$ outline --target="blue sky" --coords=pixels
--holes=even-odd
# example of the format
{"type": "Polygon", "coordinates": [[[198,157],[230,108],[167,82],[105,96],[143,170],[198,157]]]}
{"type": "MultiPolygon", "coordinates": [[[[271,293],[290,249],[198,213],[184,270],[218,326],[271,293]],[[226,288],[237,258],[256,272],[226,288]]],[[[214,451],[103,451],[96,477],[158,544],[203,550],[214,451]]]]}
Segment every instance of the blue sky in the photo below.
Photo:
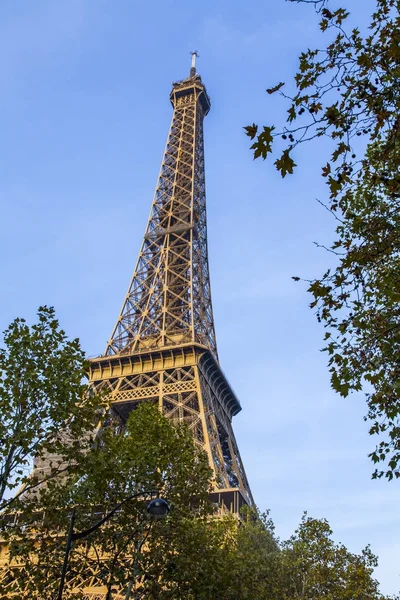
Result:
{"type": "MultiPolygon", "coordinates": [[[[366,410],[362,394],[345,401],[331,392],[325,356],[321,351],[323,331],[308,308],[309,298],[303,285],[292,281],[290,276],[318,277],[330,258],[311,242],[328,243],[335,223],[316,201],[327,194],[319,178],[323,146],[303,148],[295,157],[299,166],[294,177],[282,181],[270,163],[253,162],[242,127],[252,122],[272,123],[283,119],[285,109],[277,98],[267,96],[264,89],[293,75],[300,50],[321,43],[312,8],[279,1],[204,0],[200,3],[171,0],[141,2],[134,0],[44,0],[40,2],[4,0],[0,5],[0,111],[1,297],[0,327],[2,331],[16,315],[32,319],[39,304],[54,304],[63,326],[71,336],[79,336],[89,356],[102,353],[125,295],[143,235],[171,117],[168,97],[172,81],[186,77],[190,64],[189,50],[199,49],[198,67],[211,97],[212,109],[205,122],[209,246],[214,312],[221,364],[244,408],[233,423],[254,495],[261,509],[270,508],[280,537],[290,536],[305,510],[312,516],[329,518],[336,539],[358,553],[368,542],[381,559],[376,574],[386,594],[400,589],[400,491],[398,483],[371,482],[372,465],[366,455],[374,447],[362,418],[366,410]]],[[[355,21],[362,26],[373,5],[372,0],[348,0],[355,21]]]]}

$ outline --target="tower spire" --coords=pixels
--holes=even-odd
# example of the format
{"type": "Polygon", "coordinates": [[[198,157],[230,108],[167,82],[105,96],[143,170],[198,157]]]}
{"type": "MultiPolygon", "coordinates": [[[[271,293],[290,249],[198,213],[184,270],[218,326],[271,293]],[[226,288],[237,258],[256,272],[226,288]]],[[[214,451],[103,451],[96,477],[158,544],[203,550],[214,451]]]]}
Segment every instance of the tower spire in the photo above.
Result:
{"type": "Polygon", "coordinates": [[[194,77],[196,74],[196,58],[200,57],[197,50],[191,52],[191,56],[192,58],[191,62],[190,77],[194,77]]]}
{"type": "Polygon", "coordinates": [[[163,347],[178,346],[184,343],[196,342],[208,348],[217,360],[217,351],[212,309],[208,262],[203,138],[203,120],[210,108],[210,100],[200,78],[190,78],[174,84],[170,97],[174,110],[171,126],[148,222],[137,264],[121,312],[106,349],[106,354],[110,355],[163,347]]]}

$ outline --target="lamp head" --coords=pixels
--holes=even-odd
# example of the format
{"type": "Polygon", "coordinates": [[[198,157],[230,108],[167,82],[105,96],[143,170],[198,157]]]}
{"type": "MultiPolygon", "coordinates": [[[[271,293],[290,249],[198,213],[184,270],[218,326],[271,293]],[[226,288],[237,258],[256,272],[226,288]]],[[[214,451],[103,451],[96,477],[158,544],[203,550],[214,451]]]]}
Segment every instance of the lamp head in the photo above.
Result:
{"type": "Polygon", "coordinates": [[[148,504],[146,510],[149,515],[153,517],[160,518],[167,516],[170,511],[170,507],[168,503],[165,499],[161,498],[153,498],[148,504]]]}

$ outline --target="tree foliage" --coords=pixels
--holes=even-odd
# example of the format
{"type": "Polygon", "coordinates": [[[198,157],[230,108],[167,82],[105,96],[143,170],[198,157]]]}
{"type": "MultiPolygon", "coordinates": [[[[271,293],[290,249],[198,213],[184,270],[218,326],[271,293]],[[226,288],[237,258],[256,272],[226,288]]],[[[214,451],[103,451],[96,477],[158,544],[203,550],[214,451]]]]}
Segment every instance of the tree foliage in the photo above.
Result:
{"type": "Polygon", "coordinates": [[[26,492],[78,463],[90,444],[90,437],[86,433],[93,429],[94,417],[101,398],[87,394],[86,378],[88,365],[78,339],[70,340],[60,327],[53,308],[40,307],[38,311],[38,322],[31,327],[21,318],[15,319],[4,333],[4,347],[0,349],[0,510],[15,500],[9,497],[12,490],[22,485],[26,492]],[[54,457],[51,468],[41,476],[40,482],[31,477],[33,459],[39,463],[47,454],[54,457]]]}
{"type": "Polygon", "coordinates": [[[53,598],[58,586],[70,513],[76,507],[75,531],[83,531],[90,527],[106,513],[132,494],[143,492],[143,496],[126,504],[106,525],[88,537],[75,543],[71,556],[65,598],[74,597],[73,588],[78,585],[81,589],[90,584],[126,589],[133,580],[147,589],[165,567],[166,558],[161,551],[163,538],[168,547],[175,548],[181,534],[185,534],[185,524],[192,515],[201,522],[210,514],[209,495],[211,472],[206,455],[195,447],[190,431],[185,426],[174,426],[151,404],[145,403],[132,413],[124,430],[116,429],[112,421],[104,427],[95,444],[80,465],[80,470],[61,480],[54,479],[41,489],[34,506],[26,506],[22,498],[18,506],[22,514],[13,524],[5,522],[3,535],[7,538],[11,555],[10,564],[21,564],[14,570],[10,565],[2,586],[10,595],[12,591],[24,597],[42,599],[53,598]],[[161,521],[146,521],[144,517],[150,491],[157,491],[172,504],[171,518],[165,523],[161,521]],[[152,569],[147,571],[151,579],[144,581],[143,569],[148,551],[152,556],[152,569]],[[135,559],[137,548],[145,537],[146,543],[137,563],[135,559]]]}
{"type": "Polygon", "coordinates": [[[254,124],[245,128],[248,136],[255,141],[252,146],[255,158],[277,153],[275,166],[283,177],[294,172],[295,165],[293,157],[298,146],[324,137],[329,139],[332,147],[321,173],[328,187],[328,200],[324,203],[336,220],[336,239],[328,249],[336,256],[336,267],[327,269],[323,276],[309,282],[309,290],[313,297],[311,306],[326,329],[324,350],[328,353],[332,387],[344,397],[354,390],[365,389],[368,407],[367,419],[371,421],[370,433],[379,435],[377,446],[370,456],[377,466],[372,477],[400,478],[400,168],[400,0],[376,0],[376,7],[366,32],[347,26],[349,12],[344,8],[332,9],[327,0],[296,0],[314,5],[320,16],[319,27],[329,38],[325,48],[309,49],[301,53],[295,80],[296,92],[292,95],[284,93],[282,82],[266,91],[270,94],[279,93],[288,104],[287,125],[280,129],[272,125],[261,128],[254,124]]]}
{"type": "Polygon", "coordinates": [[[332,538],[333,533],[326,519],[313,519],[304,515],[300,525],[293,536],[282,544],[281,565],[284,580],[283,585],[284,591],[283,598],[288,600],[294,598],[304,599],[315,598],[331,598],[337,600],[367,600],[380,598],[378,583],[372,578],[373,571],[377,564],[377,559],[368,546],[359,555],[351,553],[343,544],[335,543],[332,538]]]}
{"type": "Polygon", "coordinates": [[[20,406],[24,398],[30,398],[31,406],[25,405],[25,429],[18,429],[15,420],[10,420],[9,440],[18,439],[22,430],[29,437],[25,451],[16,443],[19,465],[28,466],[28,456],[41,456],[46,451],[62,457],[44,480],[45,485],[33,484],[26,478],[25,493],[17,494],[11,502],[4,503],[0,521],[0,597],[36,600],[54,600],[59,584],[70,515],[76,511],[75,532],[85,531],[118,505],[124,503],[102,527],[75,541],[70,556],[63,598],[85,598],[85,588],[96,589],[105,597],[145,598],[149,600],[278,600],[334,598],[338,600],[384,600],[372,575],[376,560],[368,548],[357,556],[332,541],[330,528],[326,522],[305,518],[293,537],[282,543],[276,538],[272,520],[251,507],[244,510],[241,518],[221,512],[217,519],[209,494],[212,488],[212,474],[206,453],[197,446],[189,429],[164,417],[152,403],[144,402],[132,411],[125,426],[109,410],[95,436],[87,436],[87,429],[93,427],[94,413],[104,398],[84,397],[82,378],[87,366],[78,341],[69,342],[54,316],[53,309],[41,308],[39,312],[39,323],[30,329],[22,320],[16,320],[5,333],[6,349],[3,353],[4,376],[3,413],[20,406]],[[161,521],[146,517],[146,504],[154,494],[166,498],[171,506],[170,515],[161,521]],[[128,502],[122,502],[134,494],[139,495],[128,502]]]}
{"type": "Polygon", "coordinates": [[[384,600],[372,575],[376,560],[368,548],[359,555],[351,554],[343,545],[334,544],[328,522],[304,518],[295,534],[287,542],[279,542],[269,517],[249,508],[243,513],[241,521],[229,514],[216,518],[209,497],[211,471],[206,454],[195,446],[191,432],[183,425],[174,425],[151,404],[145,403],[131,413],[125,430],[115,435],[112,425],[105,429],[95,448],[88,454],[85,468],[79,476],[52,481],[40,491],[35,508],[19,503],[23,516],[10,523],[3,523],[3,535],[7,538],[11,555],[0,576],[0,596],[48,600],[54,597],[59,582],[69,515],[74,506],[77,512],[75,531],[85,530],[131,493],[154,489],[171,503],[171,512],[167,519],[152,521],[145,518],[146,494],[124,505],[107,524],[85,538],[75,542],[71,553],[64,598],[82,598],[85,586],[96,587],[110,599],[117,593],[125,597],[129,588],[133,597],[155,600],[250,600],[334,599],[339,600],[384,600]]]}

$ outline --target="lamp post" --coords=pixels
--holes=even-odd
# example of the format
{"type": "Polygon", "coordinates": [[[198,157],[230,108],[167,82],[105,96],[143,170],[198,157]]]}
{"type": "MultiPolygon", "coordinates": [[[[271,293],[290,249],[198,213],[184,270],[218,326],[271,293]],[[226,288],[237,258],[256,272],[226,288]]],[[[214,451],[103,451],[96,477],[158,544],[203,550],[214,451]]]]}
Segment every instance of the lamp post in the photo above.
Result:
{"type": "MultiPolygon", "coordinates": [[[[91,527],[79,533],[74,532],[74,526],[76,509],[73,509],[70,520],[64,559],[57,600],[62,600],[62,598],[70,551],[74,541],[85,538],[99,528],[106,522],[124,505],[129,501],[140,496],[158,494],[158,490],[153,490],[149,491],[142,491],[131,495],[125,499],[99,521],[91,527]]],[[[167,516],[170,510],[170,506],[166,500],[162,498],[156,497],[151,500],[146,507],[146,511],[148,515],[157,518],[161,518],[167,516]]]]}

